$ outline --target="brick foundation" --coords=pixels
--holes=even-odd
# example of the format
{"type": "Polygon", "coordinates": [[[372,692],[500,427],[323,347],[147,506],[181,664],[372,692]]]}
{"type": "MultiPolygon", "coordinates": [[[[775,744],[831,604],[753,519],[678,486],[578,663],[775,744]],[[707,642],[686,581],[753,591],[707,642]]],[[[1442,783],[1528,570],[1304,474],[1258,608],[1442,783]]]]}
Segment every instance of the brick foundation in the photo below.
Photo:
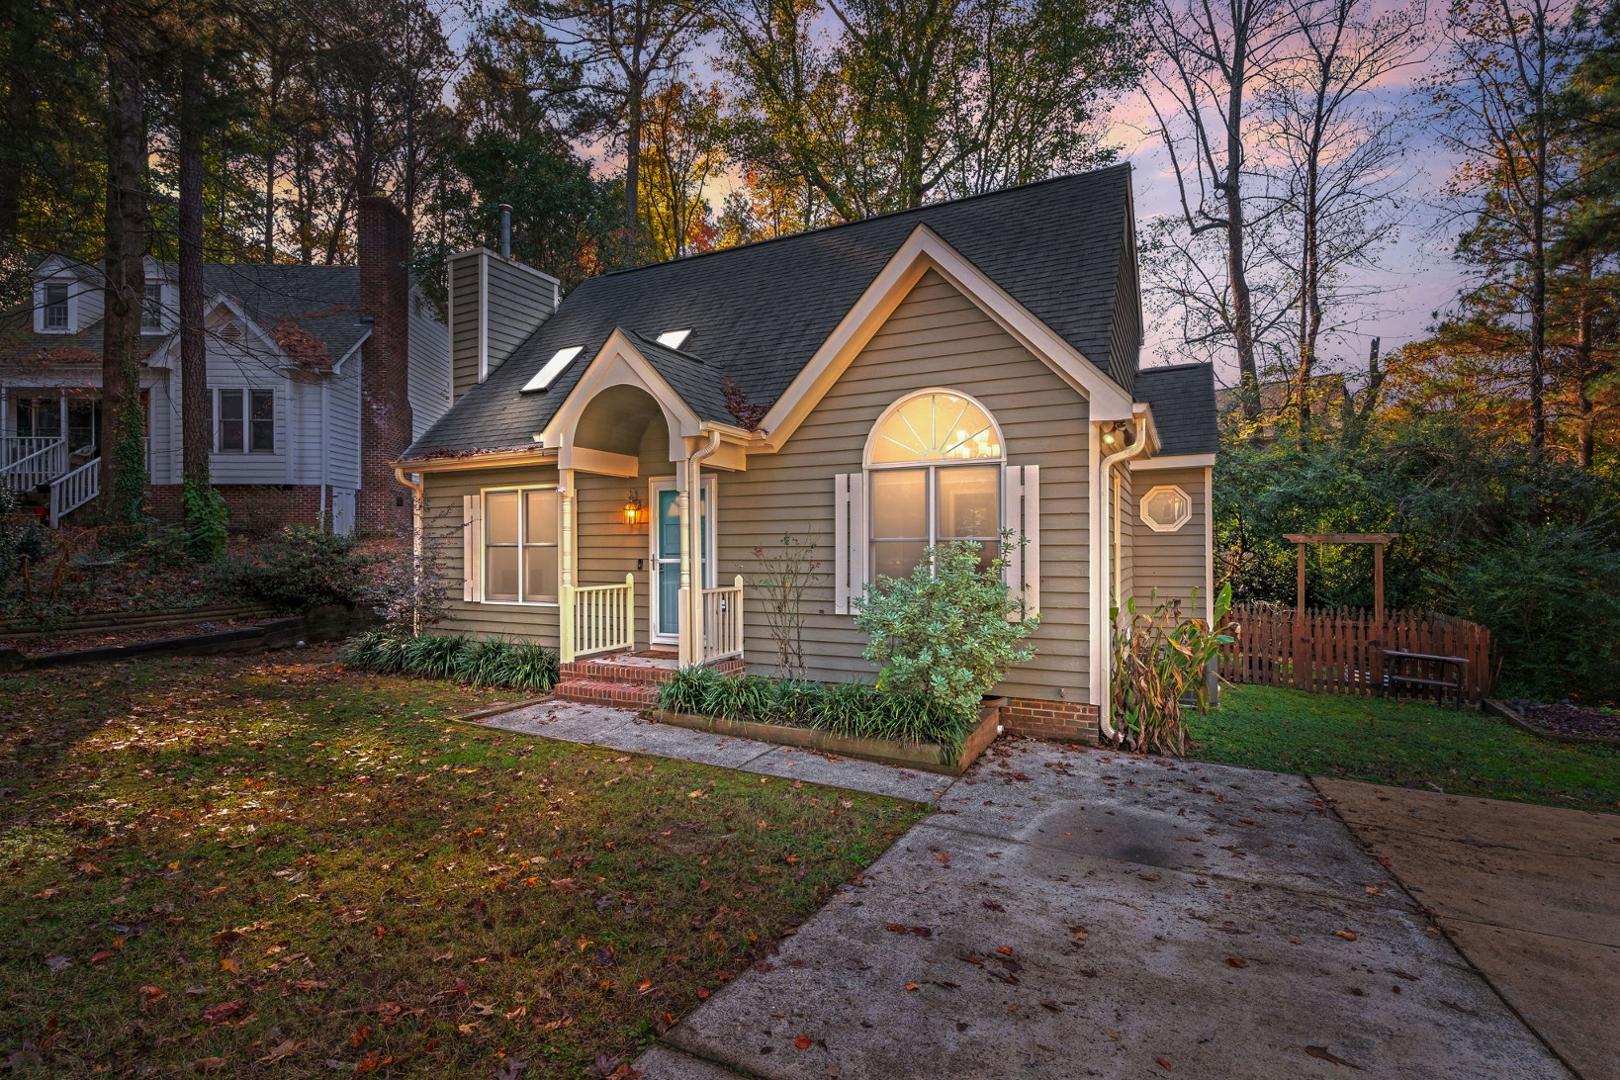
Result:
{"type": "Polygon", "coordinates": [[[1054,700],[1008,698],[1001,712],[1001,723],[1007,733],[1051,740],[1095,745],[1099,743],[1099,709],[1093,704],[1054,700]]]}
{"type": "MultiPolygon", "coordinates": [[[[214,485],[229,509],[229,529],[232,533],[264,536],[290,524],[315,526],[321,523],[321,488],[316,485],[214,485]]],[[[177,522],[183,520],[182,485],[149,485],[146,491],[145,506],[149,513],[160,521],[177,522]]]]}

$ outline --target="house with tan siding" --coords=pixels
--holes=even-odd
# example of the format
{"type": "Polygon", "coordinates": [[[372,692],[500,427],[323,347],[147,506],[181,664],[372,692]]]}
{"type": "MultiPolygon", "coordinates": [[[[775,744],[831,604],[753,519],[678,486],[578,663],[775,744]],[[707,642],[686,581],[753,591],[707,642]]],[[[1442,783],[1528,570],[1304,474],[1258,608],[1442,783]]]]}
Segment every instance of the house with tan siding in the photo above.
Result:
{"type": "Polygon", "coordinates": [[[819,566],[803,601],[806,675],[823,682],[872,679],[854,613],[868,583],[909,573],[930,545],[968,539],[992,550],[1004,530],[1024,540],[1007,562],[1006,585],[1038,617],[1033,659],[1006,674],[1004,717],[1015,730],[1071,739],[1095,735],[1108,683],[1110,610],[1125,597],[1175,596],[1205,612],[1212,589],[1209,499],[1216,440],[1213,373],[1204,364],[1140,370],[1141,318],[1129,166],[1120,166],[589,279],[561,297],[555,278],[485,248],[454,256],[449,267],[452,406],[399,460],[399,477],[415,490],[418,537],[452,597],[443,631],[535,641],[561,650],[564,696],[615,703],[649,699],[648,671],[702,663],[772,673],[776,657],[759,580],[762,560],[788,536],[813,546],[819,566]]]}

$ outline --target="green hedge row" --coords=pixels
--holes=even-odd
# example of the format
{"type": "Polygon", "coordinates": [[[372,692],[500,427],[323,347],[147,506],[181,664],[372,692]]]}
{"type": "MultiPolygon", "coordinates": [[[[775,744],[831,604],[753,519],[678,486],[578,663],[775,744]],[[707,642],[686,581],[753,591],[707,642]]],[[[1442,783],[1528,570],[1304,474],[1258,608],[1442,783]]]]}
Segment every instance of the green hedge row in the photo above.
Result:
{"type": "Polygon", "coordinates": [[[726,676],[711,668],[685,668],[660,688],[659,707],[674,712],[827,730],[840,735],[898,741],[940,744],[953,758],[979,718],[953,715],[922,696],[889,692],[861,683],[826,684],[749,675],[726,676]]]}
{"type": "Polygon", "coordinates": [[[551,690],[559,678],[559,660],[557,651],[533,644],[492,639],[477,640],[443,635],[399,636],[379,629],[351,639],[345,649],[344,664],[351,669],[380,674],[401,674],[463,682],[480,687],[511,687],[545,692],[551,690]]]}

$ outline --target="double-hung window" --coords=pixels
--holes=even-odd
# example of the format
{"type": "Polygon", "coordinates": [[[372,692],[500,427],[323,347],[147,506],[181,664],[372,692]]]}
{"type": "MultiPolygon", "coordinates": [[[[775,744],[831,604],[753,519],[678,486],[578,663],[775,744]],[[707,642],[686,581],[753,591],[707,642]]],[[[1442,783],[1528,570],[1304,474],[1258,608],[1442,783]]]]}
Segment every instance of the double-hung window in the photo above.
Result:
{"type": "Polygon", "coordinates": [[[144,335],[161,333],[163,328],[163,290],[161,282],[147,282],[144,287],[144,293],[141,317],[141,331],[144,335]]]}
{"type": "Polygon", "coordinates": [[[218,389],[210,398],[217,396],[215,443],[217,451],[227,453],[275,453],[274,391],[269,389],[218,389]]]}
{"type": "Polygon", "coordinates": [[[66,332],[70,330],[69,311],[69,287],[65,284],[45,284],[43,288],[43,306],[42,327],[47,332],[66,332]]]}
{"type": "Polygon", "coordinates": [[[556,488],[522,488],[485,491],[483,495],[484,566],[483,597],[485,601],[524,603],[557,603],[559,591],[558,501],[556,488]]]}
{"type": "Polygon", "coordinates": [[[870,576],[902,577],[909,574],[930,547],[962,540],[980,545],[982,563],[988,565],[998,553],[1001,526],[1003,445],[998,429],[987,412],[969,397],[944,390],[927,390],[894,404],[874,428],[866,449],[870,576]]]}

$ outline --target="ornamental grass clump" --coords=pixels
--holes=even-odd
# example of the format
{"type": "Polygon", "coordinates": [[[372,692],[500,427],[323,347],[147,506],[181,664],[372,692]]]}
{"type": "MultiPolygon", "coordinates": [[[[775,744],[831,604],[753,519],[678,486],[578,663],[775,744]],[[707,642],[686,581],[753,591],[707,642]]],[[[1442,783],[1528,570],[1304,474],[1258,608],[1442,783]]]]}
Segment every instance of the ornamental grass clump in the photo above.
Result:
{"type": "Polygon", "coordinates": [[[556,651],[534,644],[493,639],[475,640],[445,635],[402,636],[386,630],[377,630],[353,637],[344,649],[344,663],[349,669],[376,674],[401,674],[427,678],[452,680],[480,687],[499,687],[549,691],[559,679],[559,665],[556,651]]]}
{"type": "Polygon", "coordinates": [[[1230,583],[1216,595],[1212,623],[1200,618],[1183,618],[1179,600],[1157,603],[1147,615],[1138,611],[1134,599],[1128,600],[1123,611],[1113,610],[1113,648],[1112,712],[1120,741],[1126,748],[1144,752],[1184,754],[1186,744],[1182,700],[1189,691],[1193,693],[1200,712],[1208,712],[1209,703],[1205,672],[1220,647],[1235,640],[1222,627],[1232,604],[1230,583]]]}
{"type": "Polygon", "coordinates": [[[907,578],[882,577],[859,598],[856,625],[870,636],[864,656],[879,665],[878,690],[928,701],[931,710],[950,718],[965,732],[977,721],[983,698],[1000,682],[1009,668],[1032,659],[1035,651],[1023,643],[1040,622],[1009,590],[1003,579],[1004,552],[1013,539],[1004,533],[1001,554],[984,564],[979,542],[956,542],[929,548],[907,578]]]}

